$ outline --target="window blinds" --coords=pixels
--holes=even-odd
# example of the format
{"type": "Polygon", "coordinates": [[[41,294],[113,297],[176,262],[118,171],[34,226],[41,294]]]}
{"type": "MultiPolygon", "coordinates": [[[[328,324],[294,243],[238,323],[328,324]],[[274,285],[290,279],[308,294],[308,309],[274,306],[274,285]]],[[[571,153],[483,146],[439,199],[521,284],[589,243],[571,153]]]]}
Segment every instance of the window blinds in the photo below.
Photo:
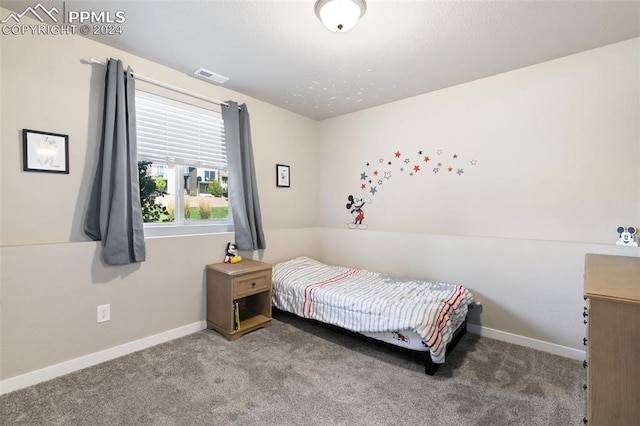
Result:
{"type": "Polygon", "coordinates": [[[138,160],[148,161],[161,164],[174,164],[187,166],[227,170],[227,160],[223,121],[220,113],[136,89],[136,119],[138,160]]]}

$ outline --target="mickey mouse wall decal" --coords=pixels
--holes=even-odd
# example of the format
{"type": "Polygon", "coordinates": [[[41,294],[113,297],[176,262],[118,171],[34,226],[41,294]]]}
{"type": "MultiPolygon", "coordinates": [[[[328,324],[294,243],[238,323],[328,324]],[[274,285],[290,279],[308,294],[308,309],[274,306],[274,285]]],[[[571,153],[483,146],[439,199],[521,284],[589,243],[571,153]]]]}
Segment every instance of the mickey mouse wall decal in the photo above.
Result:
{"type": "Polygon", "coordinates": [[[629,246],[638,247],[638,243],[634,239],[636,232],[636,228],[632,227],[626,227],[621,226],[616,229],[619,235],[619,239],[616,243],[616,245],[622,245],[629,246]]]}
{"type": "Polygon", "coordinates": [[[362,223],[365,217],[363,209],[362,209],[365,203],[371,203],[371,200],[367,197],[358,198],[353,196],[354,195],[349,195],[347,199],[348,199],[346,206],[347,210],[350,210],[350,214],[355,218],[355,222],[348,222],[346,223],[350,229],[357,229],[364,230],[368,228],[367,224],[362,223]]]}

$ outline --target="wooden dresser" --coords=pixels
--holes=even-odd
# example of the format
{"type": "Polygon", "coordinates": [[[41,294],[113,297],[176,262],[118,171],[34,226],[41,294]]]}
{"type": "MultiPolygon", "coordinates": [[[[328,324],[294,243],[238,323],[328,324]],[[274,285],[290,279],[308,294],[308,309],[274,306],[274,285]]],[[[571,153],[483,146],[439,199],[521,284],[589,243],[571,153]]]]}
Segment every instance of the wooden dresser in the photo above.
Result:
{"type": "Polygon", "coordinates": [[[587,254],[585,260],[585,273],[584,294],[587,305],[585,309],[587,328],[586,350],[587,354],[587,416],[584,422],[596,426],[640,426],[640,257],[629,257],[587,254]]]}
{"type": "Polygon", "coordinates": [[[207,264],[207,327],[216,330],[224,335],[228,340],[235,340],[244,334],[262,327],[270,327],[272,318],[271,311],[272,265],[249,259],[244,259],[240,262],[235,264],[227,263],[207,264]]]}

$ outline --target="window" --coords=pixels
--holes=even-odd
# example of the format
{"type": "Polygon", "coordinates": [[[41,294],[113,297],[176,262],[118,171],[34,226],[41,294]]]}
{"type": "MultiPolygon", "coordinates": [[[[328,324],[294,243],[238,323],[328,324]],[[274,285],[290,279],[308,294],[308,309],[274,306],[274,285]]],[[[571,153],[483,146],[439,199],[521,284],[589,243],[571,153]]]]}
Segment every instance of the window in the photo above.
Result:
{"type": "Polygon", "coordinates": [[[232,231],[232,223],[229,208],[227,163],[223,121],[219,112],[177,101],[142,91],[136,89],[136,108],[138,155],[138,164],[146,236],[177,235],[232,231]]]}

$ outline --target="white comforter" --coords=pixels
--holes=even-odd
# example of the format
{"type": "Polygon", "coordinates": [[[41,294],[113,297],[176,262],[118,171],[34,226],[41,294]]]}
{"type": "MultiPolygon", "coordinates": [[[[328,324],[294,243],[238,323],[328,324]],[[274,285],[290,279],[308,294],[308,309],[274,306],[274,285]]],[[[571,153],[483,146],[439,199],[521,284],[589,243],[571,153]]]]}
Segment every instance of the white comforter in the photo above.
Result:
{"type": "Polygon", "coordinates": [[[473,296],[467,289],[459,285],[403,279],[359,269],[327,265],[306,256],[276,264],[273,270],[273,281],[272,300],[275,307],[305,318],[309,318],[357,332],[388,332],[411,330],[419,334],[430,351],[432,360],[437,363],[444,363],[446,346],[451,339],[456,326],[463,320],[467,313],[468,305],[473,302],[473,296]]]}

